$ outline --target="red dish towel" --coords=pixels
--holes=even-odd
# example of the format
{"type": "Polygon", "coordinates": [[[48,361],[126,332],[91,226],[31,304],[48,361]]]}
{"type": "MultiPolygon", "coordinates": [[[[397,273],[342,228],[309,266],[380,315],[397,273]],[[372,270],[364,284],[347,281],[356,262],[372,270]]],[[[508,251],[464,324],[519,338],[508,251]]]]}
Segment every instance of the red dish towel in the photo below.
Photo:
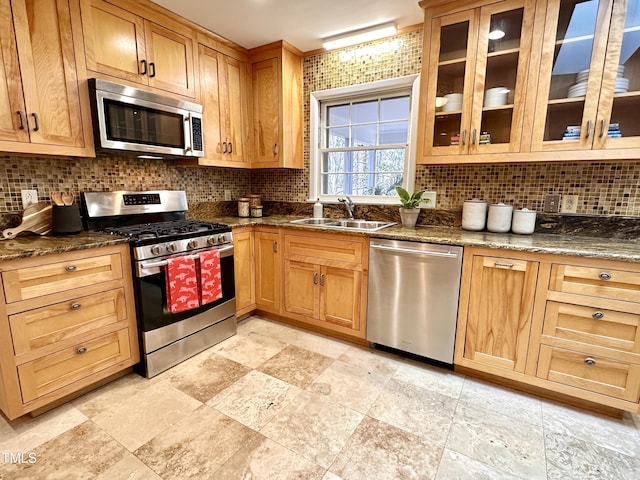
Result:
{"type": "Polygon", "coordinates": [[[193,257],[184,256],[172,258],[167,259],[166,274],[167,309],[172,313],[176,313],[195,308],[199,306],[197,276],[193,257]]]}
{"type": "Polygon", "coordinates": [[[217,249],[204,251],[199,253],[200,277],[200,302],[202,305],[216,301],[222,297],[221,269],[220,266],[220,255],[217,249]]]}

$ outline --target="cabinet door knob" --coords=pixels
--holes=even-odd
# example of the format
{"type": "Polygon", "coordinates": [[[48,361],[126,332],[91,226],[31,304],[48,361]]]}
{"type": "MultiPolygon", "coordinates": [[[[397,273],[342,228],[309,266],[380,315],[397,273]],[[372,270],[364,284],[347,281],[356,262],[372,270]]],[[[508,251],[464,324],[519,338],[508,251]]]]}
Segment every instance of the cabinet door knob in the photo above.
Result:
{"type": "Polygon", "coordinates": [[[318,284],[318,274],[316,271],[313,275],[313,284],[316,285],[318,284]]]}
{"type": "Polygon", "coordinates": [[[273,241],[272,248],[274,253],[277,253],[277,241],[273,241]]]}
{"type": "Polygon", "coordinates": [[[227,142],[224,142],[222,143],[223,147],[223,153],[226,154],[227,152],[227,142]]]}
{"type": "Polygon", "coordinates": [[[79,354],[83,354],[87,352],[87,348],[83,346],[77,349],[77,353],[79,354]]]}
{"type": "Polygon", "coordinates": [[[464,131],[463,129],[461,141],[463,146],[466,145],[466,141],[467,131],[466,128],[464,131]]]}
{"type": "Polygon", "coordinates": [[[590,357],[588,357],[584,359],[584,363],[587,365],[592,366],[596,364],[596,360],[590,357]]]}
{"type": "Polygon", "coordinates": [[[67,265],[65,268],[66,271],[68,272],[72,272],[76,271],[77,267],[74,265],[67,265]]]}
{"type": "Polygon", "coordinates": [[[604,313],[600,311],[596,311],[592,313],[592,318],[599,320],[603,318],[604,318],[604,313]]]}
{"type": "Polygon", "coordinates": [[[151,72],[149,76],[151,78],[155,77],[156,75],[155,63],[153,62],[152,61],[149,65],[151,72]]]}
{"type": "Polygon", "coordinates": [[[142,69],[140,73],[142,74],[140,75],[146,75],[147,73],[147,63],[145,59],[141,60],[142,69]]]}
{"type": "Polygon", "coordinates": [[[34,126],[33,131],[38,131],[39,129],[39,119],[37,113],[33,113],[31,114],[34,120],[34,126]]]}
{"type": "Polygon", "coordinates": [[[324,286],[324,284],[325,274],[321,274],[320,277],[320,285],[323,286],[324,286]]]}
{"type": "Polygon", "coordinates": [[[604,137],[605,134],[607,130],[606,129],[606,122],[603,118],[601,121],[600,136],[599,134],[600,138],[604,137]]]}
{"type": "Polygon", "coordinates": [[[71,304],[71,309],[74,310],[79,310],[81,308],[81,304],[79,303],[75,303],[71,304]]]}
{"type": "Polygon", "coordinates": [[[233,152],[233,147],[232,142],[229,142],[229,152],[227,153],[232,154],[233,152]]]}
{"type": "Polygon", "coordinates": [[[609,280],[613,277],[610,276],[612,275],[607,272],[603,272],[599,274],[599,278],[602,280],[609,280]]]}
{"type": "Polygon", "coordinates": [[[586,134],[585,138],[590,138],[593,125],[593,121],[592,120],[588,120],[587,125],[586,134]]]}
{"type": "Polygon", "coordinates": [[[277,145],[278,144],[274,144],[272,149],[273,155],[277,155],[278,150],[277,145]]]}

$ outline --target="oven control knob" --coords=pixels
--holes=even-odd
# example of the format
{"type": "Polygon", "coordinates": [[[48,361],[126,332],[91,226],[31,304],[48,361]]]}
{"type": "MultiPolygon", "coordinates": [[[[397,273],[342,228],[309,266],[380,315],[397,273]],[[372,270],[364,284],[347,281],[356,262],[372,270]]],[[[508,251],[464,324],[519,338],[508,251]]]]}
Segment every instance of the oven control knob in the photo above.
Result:
{"type": "Polygon", "coordinates": [[[166,248],[168,252],[172,253],[176,252],[177,248],[176,244],[172,242],[166,245],[166,248]]]}
{"type": "Polygon", "coordinates": [[[194,249],[198,247],[198,242],[196,239],[192,239],[188,241],[187,246],[188,249],[194,249]]]}
{"type": "Polygon", "coordinates": [[[223,244],[228,242],[227,238],[225,234],[219,234],[218,239],[218,243],[223,244]]]}
{"type": "Polygon", "coordinates": [[[209,236],[206,241],[207,245],[212,246],[213,246],[217,245],[217,241],[216,236],[209,236]]]}
{"type": "Polygon", "coordinates": [[[160,255],[161,253],[161,246],[159,245],[153,245],[152,247],[151,245],[150,251],[152,255],[160,255]]]}

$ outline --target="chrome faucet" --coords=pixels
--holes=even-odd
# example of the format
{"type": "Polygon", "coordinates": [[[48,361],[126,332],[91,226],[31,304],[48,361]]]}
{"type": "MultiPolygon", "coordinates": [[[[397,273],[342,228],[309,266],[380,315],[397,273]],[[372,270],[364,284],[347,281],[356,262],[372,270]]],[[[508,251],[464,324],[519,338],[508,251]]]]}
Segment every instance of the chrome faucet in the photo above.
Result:
{"type": "Polygon", "coordinates": [[[344,203],[346,209],[350,219],[354,219],[354,211],[355,205],[348,195],[344,198],[338,198],[338,201],[344,203]]]}

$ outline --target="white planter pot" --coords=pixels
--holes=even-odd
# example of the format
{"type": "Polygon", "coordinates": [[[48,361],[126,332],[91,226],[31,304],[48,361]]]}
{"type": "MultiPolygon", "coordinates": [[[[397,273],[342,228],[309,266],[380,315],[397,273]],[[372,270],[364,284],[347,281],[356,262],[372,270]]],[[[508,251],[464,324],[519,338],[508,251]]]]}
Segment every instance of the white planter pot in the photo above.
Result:
{"type": "Polygon", "coordinates": [[[401,207],[399,209],[402,225],[406,227],[415,227],[418,217],[420,210],[419,208],[409,209],[401,207]]]}

